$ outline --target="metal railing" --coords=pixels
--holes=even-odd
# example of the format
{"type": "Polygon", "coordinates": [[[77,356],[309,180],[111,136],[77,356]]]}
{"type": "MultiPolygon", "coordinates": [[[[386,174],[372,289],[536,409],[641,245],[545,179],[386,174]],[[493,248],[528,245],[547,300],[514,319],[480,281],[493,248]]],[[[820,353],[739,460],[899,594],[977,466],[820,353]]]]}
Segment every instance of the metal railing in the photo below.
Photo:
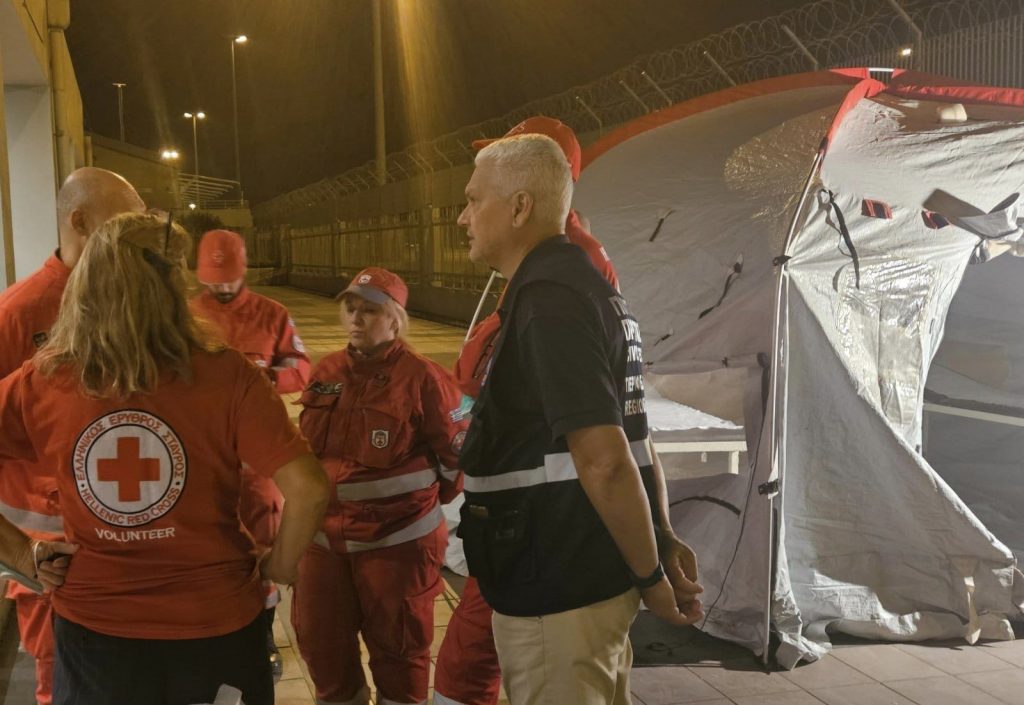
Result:
{"type": "Polygon", "coordinates": [[[178,192],[180,201],[177,207],[182,208],[194,203],[198,207],[206,209],[219,208],[235,208],[246,207],[247,203],[242,196],[241,186],[238,181],[187,173],[179,173],[177,177],[178,192]],[[230,194],[234,198],[225,198],[230,194]]]}
{"type": "MultiPolygon", "coordinates": [[[[664,52],[648,55],[601,79],[522,106],[503,116],[473,125],[388,155],[386,162],[387,181],[393,182],[471,162],[473,155],[470,145],[474,139],[499,135],[526,117],[541,114],[556,117],[580,132],[608,129],[638,116],[729,85],[815,69],[868,64],[887,67],[907,67],[992,85],[1023,86],[1024,9],[1018,0],[821,0],[773,17],[736,26],[664,52]],[[900,55],[904,47],[912,49],[909,56],[900,55]]],[[[377,188],[373,161],[273,198],[253,209],[257,222],[268,223],[301,210],[351,194],[377,188]]]]}

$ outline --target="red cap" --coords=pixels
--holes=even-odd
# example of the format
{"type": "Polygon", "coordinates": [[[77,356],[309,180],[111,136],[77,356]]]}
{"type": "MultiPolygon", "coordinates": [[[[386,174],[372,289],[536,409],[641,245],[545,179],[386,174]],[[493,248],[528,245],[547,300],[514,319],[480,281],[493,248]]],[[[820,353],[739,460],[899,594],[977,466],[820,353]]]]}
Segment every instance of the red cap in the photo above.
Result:
{"type": "Polygon", "coordinates": [[[511,129],[501,138],[476,140],[472,143],[472,147],[478,150],[501,139],[526,134],[539,134],[548,136],[557,142],[566,156],[570,167],[573,181],[577,181],[581,170],[581,147],[573,130],[559,120],[543,116],[534,116],[523,121],[511,129]]]}
{"type": "Polygon", "coordinates": [[[397,275],[385,269],[376,267],[368,267],[359,272],[350,282],[347,288],[338,295],[339,299],[349,294],[353,294],[377,304],[383,304],[390,298],[397,302],[404,309],[408,298],[408,288],[402,279],[397,275]]]}
{"type": "Polygon", "coordinates": [[[203,284],[221,284],[234,282],[244,277],[246,270],[246,253],[244,240],[239,234],[226,230],[211,230],[204,234],[199,242],[197,261],[197,277],[203,284]]]}

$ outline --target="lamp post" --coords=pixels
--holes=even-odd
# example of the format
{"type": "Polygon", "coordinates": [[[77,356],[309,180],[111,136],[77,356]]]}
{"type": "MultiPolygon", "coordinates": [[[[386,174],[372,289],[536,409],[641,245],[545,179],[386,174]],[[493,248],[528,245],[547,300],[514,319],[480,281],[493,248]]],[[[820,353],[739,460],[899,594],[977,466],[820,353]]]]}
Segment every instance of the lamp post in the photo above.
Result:
{"type": "Polygon", "coordinates": [[[195,112],[185,112],[184,117],[192,121],[193,142],[194,152],[194,186],[196,201],[201,208],[201,196],[199,192],[199,183],[198,185],[199,171],[198,142],[197,137],[197,121],[206,119],[206,114],[200,110],[195,112]]]}
{"type": "Polygon", "coordinates": [[[241,184],[240,165],[239,139],[238,116],[237,87],[235,49],[236,45],[245,44],[248,40],[246,35],[238,35],[231,40],[231,65],[234,132],[235,164],[236,168],[235,173],[239,191],[239,206],[244,200],[244,196],[241,184]]]}
{"type": "Polygon", "coordinates": [[[123,90],[127,83],[119,82],[111,83],[117,90],[120,139],[121,142],[125,142],[126,135],[124,115],[123,90]]]}
{"type": "Polygon", "coordinates": [[[374,61],[375,129],[375,175],[379,186],[384,186],[386,182],[386,150],[383,75],[382,37],[381,14],[380,0],[372,0],[373,46],[374,61]]]}

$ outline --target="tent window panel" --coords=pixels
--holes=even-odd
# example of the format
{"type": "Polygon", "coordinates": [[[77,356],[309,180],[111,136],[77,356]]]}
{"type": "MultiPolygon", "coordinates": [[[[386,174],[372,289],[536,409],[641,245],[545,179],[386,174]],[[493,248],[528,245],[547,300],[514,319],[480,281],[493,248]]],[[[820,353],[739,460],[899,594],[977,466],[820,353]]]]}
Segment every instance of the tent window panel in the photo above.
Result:
{"type": "Polygon", "coordinates": [[[837,278],[838,295],[834,300],[834,316],[839,334],[838,347],[846,365],[861,383],[863,394],[874,403],[909,443],[916,445],[919,432],[919,408],[922,390],[921,372],[924,368],[924,340],[930,334],[929,304],[936,272],[931,265],[911,260],[895,258],[862,266],[859,288],[851,267],[843,267],[837,278]]]}

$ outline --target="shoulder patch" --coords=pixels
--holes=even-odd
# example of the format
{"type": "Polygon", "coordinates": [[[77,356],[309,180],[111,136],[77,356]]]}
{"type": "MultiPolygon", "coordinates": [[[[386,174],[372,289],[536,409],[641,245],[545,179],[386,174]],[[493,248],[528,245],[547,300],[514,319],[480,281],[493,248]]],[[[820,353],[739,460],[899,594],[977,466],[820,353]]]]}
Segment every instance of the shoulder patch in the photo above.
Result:
{"type": "Polygon", "coordinates": [[[326,383],[317,381],[313,381],[307,388],[307,391],[311,391],[318,394],[329,395],[339,395],[342,391],[344,385],[342,382],[326,383]]]}

